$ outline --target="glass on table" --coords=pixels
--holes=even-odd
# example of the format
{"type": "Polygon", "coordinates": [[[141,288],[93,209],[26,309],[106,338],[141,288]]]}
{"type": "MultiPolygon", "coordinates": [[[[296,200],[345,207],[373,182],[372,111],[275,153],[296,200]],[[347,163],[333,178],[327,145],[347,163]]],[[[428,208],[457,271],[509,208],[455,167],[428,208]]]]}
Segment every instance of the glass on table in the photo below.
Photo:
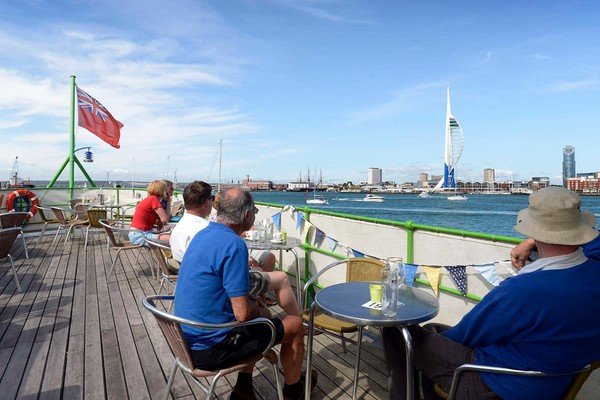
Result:
{"type": "MultiPolygon", "coordinates": [[[[405,283],[405,266],[403,260],[403,258],[399,257],[388,257],[386,260],[386,264],[387,268],[391,269],[396,271],[397,281],[396,287],[398,291],[405,283]]],[[[397,299],[397,306],[404,306],[404,302],[400,301],[400,297],[398,294],[397,299]]]]}

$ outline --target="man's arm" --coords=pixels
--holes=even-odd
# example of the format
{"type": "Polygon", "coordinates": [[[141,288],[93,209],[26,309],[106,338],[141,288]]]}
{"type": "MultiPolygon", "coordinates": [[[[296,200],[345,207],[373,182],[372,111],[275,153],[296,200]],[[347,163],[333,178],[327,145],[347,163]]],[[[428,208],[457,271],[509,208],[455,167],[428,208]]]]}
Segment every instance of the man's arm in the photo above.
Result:
{"type": "Polygon", "coordinates": [[[249,299],[247,295],[230,298],[232,305],[233,311],[236,318],[239,322],[245,322],[251,320],[260,316],[260,313],[258,305],[256,301],[249,299]]]}
{"type": "Polygon", "coordinates": [[[531,238],[527,238],[521,243],[512,249],[510,253],[512,265],[518,270],[522,269],[533,251],[536,249],[535,241],[531,238]]]}

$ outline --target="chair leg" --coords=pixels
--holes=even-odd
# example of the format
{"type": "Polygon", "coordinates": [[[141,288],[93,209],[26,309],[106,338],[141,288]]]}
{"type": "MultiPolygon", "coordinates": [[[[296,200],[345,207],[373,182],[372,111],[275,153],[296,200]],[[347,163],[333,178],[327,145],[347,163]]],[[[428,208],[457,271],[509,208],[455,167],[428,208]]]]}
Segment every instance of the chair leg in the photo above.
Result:
{"type": "Polygon", "coordinates": [[[116,264],[119,259],[120,253],[122,249],[118,249],[116,253],[115,258],[113,262],[110,270],[107,277],[107,283],[111,281],[110,280],[112,276],[112,274],[115,269],[116,264]]]}
{"type": "Polygon", "coordinates": [[[29,259],[29,256],[28,251],[26,245],[25,239],[24,237],[24,233],[21,233],[21,236],[26,257],[26,259],[29,259]]]}
{"type": "Polygon", "coordinates": [[[343,332],[340,332],[342,348],[343,348],[343,353],[347,353],[346,340],[346,339],[343,332]]]}
{"type": "Polygon", "coordinates": [[[221,371],[214,376],[214,377],[208,389],[207,394],[206,400],[211,400],[212,397],[218,381],[222,376],[221,371]]]}
{"type": "Polygon", "coordinates": [[[87,251],[88,238],[89,234],[89,226],[87,226],[86,229],[85,235],[84,248],[84,252],[87,251]]]}
{"type": "Polygon", "coordinates": [[[67,230],[65,238],[63,245],[64,246],[66,246],[67,241],[71,234],[72,230],[74,227],[74,225],[71,225],[67,230]]]}
{"type": "Polygon", "coordinates": [[[174,362],[173,366],[170,373],[169,378],[167,385],[166,392],[164,398],[164,400],[168,400],[170,395],[171,388],[173,384],[174,378],[178,367],[177,358],[174,362]]]}
{"type": "Polygon", "coordinates": [[[49,222],[45,222],[43,226],[42,230],[39,236],[38,237],[38,243],[41,240],[45,233],[48,223],[49,222]]]}
{"type": "Polygon", "coordinates": [[[276,385],[278,400],[283,400],[283,395],[282,388],[279,375],[278,367],[277,363],[272,365],[275,377],[276,385]]]}
{"type": "Polygon", "coordinates": [[[9,253],[8,256],[11,264],[11,268],[15,281],[17,288],[20,293],[22,293],[22,290],[19,281],[14,265],[13,259],[11,255],[9,253]]]}
{"type": "Polygon", "coordinates": [[[359,374],[360,363],[361,359],[362,342],[363,330],[363,326],[358,326],[358,346],[357,350],[355,367],[354,376],[354,381],[352,395],[352,399],[356,399],[359,374]]]}
{"type": "Polygon", "coordinates": [[[52,243],[53,246],[56,242],[59,234],[61,230],[62,229],[63,229],[60,225],[57,229],[55,236],[52,243]]]}

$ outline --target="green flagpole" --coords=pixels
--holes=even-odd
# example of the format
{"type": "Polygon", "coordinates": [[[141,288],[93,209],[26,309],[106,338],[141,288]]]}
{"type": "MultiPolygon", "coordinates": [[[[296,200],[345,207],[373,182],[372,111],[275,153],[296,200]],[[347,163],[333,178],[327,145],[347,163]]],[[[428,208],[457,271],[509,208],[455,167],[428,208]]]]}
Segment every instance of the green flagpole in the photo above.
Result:
{"type": "Polygon", "coordinates": [[[69,166],[69,186],[70,199],[72,199],[75,186],[74,177],[75,164],[77,164],[80,169],[92,187],[97,187],[93,181],[89,176],[75,155],[75,129],[76,93],[76,76],[72,75],[70,76],[71,82],[71,96],[70,119],[70,136],[69,153],[67,158],[47,186],[47,188],[52,188],[59,177],[67,166],[69,166]]]}

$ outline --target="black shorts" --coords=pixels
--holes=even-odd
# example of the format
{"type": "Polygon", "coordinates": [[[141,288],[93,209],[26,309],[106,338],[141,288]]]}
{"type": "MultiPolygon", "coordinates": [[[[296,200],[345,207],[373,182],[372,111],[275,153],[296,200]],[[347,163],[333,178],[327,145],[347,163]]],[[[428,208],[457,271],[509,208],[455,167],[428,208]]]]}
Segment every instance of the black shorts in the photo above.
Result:
{"type": "MultiPolygon", "coordinates": [[[[231,329],[223,341],[209,349],[203,350],[191,350],[192,359],[195,367],[203,370],[214,371],[230,367],[257,355],[261,354],[268,346],[271,338],[271,333],[269,327],[264,324],[258,324],[231,329]]],[[[277,318],[270,319],[275,326],[275,339],[274,344],[280,344],[284,336],[284,327],[282,321],[277,318]]]]}

